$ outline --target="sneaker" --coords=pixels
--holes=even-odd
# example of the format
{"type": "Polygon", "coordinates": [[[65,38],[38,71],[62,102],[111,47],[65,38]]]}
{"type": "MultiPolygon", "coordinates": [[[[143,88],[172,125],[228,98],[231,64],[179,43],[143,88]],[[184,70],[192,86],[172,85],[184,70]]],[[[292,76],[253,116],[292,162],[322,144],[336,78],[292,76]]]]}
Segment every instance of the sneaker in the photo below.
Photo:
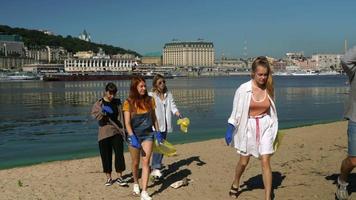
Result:
{"type": "Polygon", "coordinates": [[[133,184],[133,195],[137,196],[140,195],[140,191],[139,184],[133,184]]]}
{"type": "Polygon", "coordinates": [[[141,200],[152,200],[152,199],[147,192],[148,191],[142,191],[141,194],[141,200]]]}
{"type": "Polygon", "coordinates": [[[111,186],[113,183],[112,179],[110,178],[108,179],[107,180],[105,184],[105,186],[111,186]]]}
{"type": "Polygon", "coordinates": [[[160,170],[158,169],[153,169],[150,175],[154,177],[155,178],[161,178],[162,176],[162,174],[160,170]]]}
{"type": "Polygon", "coordinates": [[[336,196],[338,200],[346,200],[350,197],[349,196],[347,189],[348,183],[346,182],[342,183],[338,177],[337,183],[337,187],[336,196]]]}
{"type": "Polygon", "coordinates": [[[128,186],[128,183],[120,177],[116,179],[116,183],[120,186],[128,186]]]}

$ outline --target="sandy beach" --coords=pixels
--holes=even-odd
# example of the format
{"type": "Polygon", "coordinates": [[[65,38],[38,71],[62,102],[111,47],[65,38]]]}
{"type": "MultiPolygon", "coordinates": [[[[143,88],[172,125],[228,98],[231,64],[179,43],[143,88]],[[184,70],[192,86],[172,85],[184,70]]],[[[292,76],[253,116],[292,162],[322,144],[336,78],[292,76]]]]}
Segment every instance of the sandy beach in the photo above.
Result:
{"type": "MultiPolygon", "coordinates": [[[[334,199],[335,181],[339,173],[340,163],[346,155],[347,140],[346,133],[346,122],[335,122],[335,123],[316,125],[285,130],[285,136],[279,149],[272,158],[273,184],[275,199],[291,200],[330,199],[334,199]]],[[[105,176],[102,172],[100,157],[66,161],[60,161],[4,170],[0,170],[0,199],[138,199],[140,198],[131,196],[132,182],[129,187],[121,187],[116,184],[108,187],[104,186],[105,176]]],[[[186,199],[232,199],[227,195],[233,178],[234,170],[238,157],[235,149],[226,146],[223,139],[215,139],[206,141],[186,144],[176,145],[179,155],[163,159],[166,167],[164,180],[150,184],[148,192],[155,199],[181,200],[186,199]],[[171,188],[170,184],[185,177],[191,180],[188,186],[177,189],[171,188]]],[[[238,199],[263,199],[264,192],[263,188],[260,163],[258,159],[252,159],[241,181],[242,191],[238,199]]],[[[352,197],[356,200],[356,172],[350,176],[352,197]]],[[[130,180],[130,157],[127,152],[125,156],[127,169],[124,174],[130,180]]]]}

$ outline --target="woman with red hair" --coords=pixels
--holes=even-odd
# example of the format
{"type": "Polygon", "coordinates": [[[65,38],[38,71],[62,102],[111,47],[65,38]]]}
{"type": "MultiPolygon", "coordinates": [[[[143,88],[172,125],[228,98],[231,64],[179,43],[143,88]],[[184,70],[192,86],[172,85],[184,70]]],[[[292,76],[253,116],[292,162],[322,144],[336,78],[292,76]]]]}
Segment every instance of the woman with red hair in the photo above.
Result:
{"type": "Polygon", "coordinates": [[[124,102],[123,107],[126,128],[128,133],[129,150],[132,158],[132,172],[134,180],[133,191],[134,195],[141,195],[141,200],[151,200],[151,198],[147,192],[147,188],[150,170],[150,158],[152,153],[153,141],[155,136],[159,141],[162,137],[160,132],[154,132],[152,127],[154,126],[155,130],[159,130],[157,120],[155,114],[155,101],[149,96],[147,92],[145,78],[138,76],[132,77],[129,95],[128,99],[124,102]],[[141,151],[142,167],[141,182],[142,188],[142,192],[140,192],[140,188],[138,182],[138,171],[140,160],[140,153],[141,151]]]}

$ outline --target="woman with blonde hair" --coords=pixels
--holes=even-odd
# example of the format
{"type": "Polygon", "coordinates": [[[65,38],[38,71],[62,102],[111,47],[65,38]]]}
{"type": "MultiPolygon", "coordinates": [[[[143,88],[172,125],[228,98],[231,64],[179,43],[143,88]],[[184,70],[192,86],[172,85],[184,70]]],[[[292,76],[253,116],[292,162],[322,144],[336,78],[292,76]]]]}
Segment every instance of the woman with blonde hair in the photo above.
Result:
{"type": "Polygon", "coordinates": [[[152,128],[153,126],[158,131],[158,125],[155,113],[155,103],[152,97],[148,96],[145,79],[140,76],[134,76],[131,81],[129,96],[123,105],[125,124],[128,135],[129,150],[132,158],[132,172],[134,180],[133,191],[133,195],[141,195],[141,200],[150,200],[152,199],[147,192],[147,188],[150,170],[150,158],[152,154],[153,140],[155,136],[161,142],[162,135],[159,131],[154,132],[152,128]],[[140,160],[140,154],[141,152],[142,166],[141,182],[142,188],[142,192],[140,192],[140,188],[138,182],[138,171],[140,160]]]}
{"type": "Polygon", "coordinates": [[[265,189],[265,200],[271,200],[272,190],[272,173],[270,163],[271,156],[274,152],[273,143],[276,138],[278,129],[278,122],[277,113],[274,101],[274,92],[272,76],[272,72],[268,61],[266,57],[261,56],[256,58],[253,63],[252,66],[251,80],[243,84],[236,90],[233,102],[233,107],[231,115],[228,121],[228,127],[225,136],[226,143],[236,148],[240,157],[235,170],[235,177],[228,195],[238,198],[240,179],[249,161],[251,155],[261,160],[263,182],[265,189]]]}
{"type": "MultiPolygon", "coordinates": [[[[165,78],[162,75],[158,74],[153,78],[152,86],[153,86],[152,90],[149,94],[155,101],[156,106],[155,111],[157,118],[159,126],[159,131],[162,133],[163,139],[166,139],[168,133],[173,132],[172,123],[172,119],[171,115],[173,114],[180,118],[182,117],[175,103],[172,93],[167,89],[166,82],[165,78]]],[[[161,178],[162,176],[161,170],[162,166],[163,154],[153,153],[152,162],[152,169],[151,176],[157,178],[161,178]]]]}

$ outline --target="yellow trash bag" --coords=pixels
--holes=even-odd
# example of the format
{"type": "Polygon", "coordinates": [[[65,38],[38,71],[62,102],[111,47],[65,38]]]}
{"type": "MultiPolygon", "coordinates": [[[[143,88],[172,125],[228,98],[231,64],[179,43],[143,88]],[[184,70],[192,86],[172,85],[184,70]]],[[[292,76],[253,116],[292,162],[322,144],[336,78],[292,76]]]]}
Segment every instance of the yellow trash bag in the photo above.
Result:
{"type": "Polygon", "coordinates": [[[180,125],[180,128],[183,133],[187,133],[188,131],[188,127],[190,123],[190,122],[189,118],[181,118],[183,119],[178,119],[177,121],[177,125],[180,125]]]}
{"type": "Polygon", "coordinates": [[[163,154],[163,155],[168,157],[173,156],[175,156],[177,151],[176,150],[174,146],[170,143],[168,141],[164,140],[162,144],[158,144],[158,142],[155,138],[153,146],[153,152],[163,154]]]}
{"type": "Polygon", "coordinates": [[[278,131],[277,134],[276,138],[273,144],[273,147],[275,151],[278,149],[281,144],[283,138],[285,134],[286,133],[284,133],[280,131],[278,131]]]}

